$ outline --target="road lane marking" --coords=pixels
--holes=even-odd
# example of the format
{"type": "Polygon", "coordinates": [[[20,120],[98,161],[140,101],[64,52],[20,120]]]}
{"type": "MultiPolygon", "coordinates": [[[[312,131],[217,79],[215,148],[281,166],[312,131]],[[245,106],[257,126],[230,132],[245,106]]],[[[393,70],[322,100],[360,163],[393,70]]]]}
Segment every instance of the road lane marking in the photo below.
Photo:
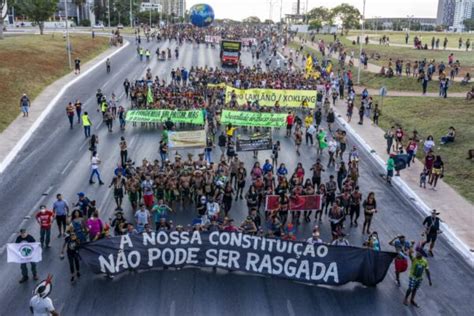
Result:
{"type": "Polygon", "coordinates": [[[170,316],[175,316],[175,312],[176,308],[174,299],[171,303],[170,308],[170,316]]]}
{"type": "Polygon", "coordinates": [[[290,316],[294,316],[296,315],[291,302],[288,298],[287,301],[287,308],[290,316]]]}
{"type": "Polygon", "coordinates": [[[71,159],[66,165],[63,170],[62,169],[61,175],[64,175],[67,170],[69,167],[73,162],[71,159]]]}
{"type": "Polygon", "coordinates": [[[131,43],[127,40],[124,45],[113,52],[109,55],[104,57],[103,59],[67,83],[63,87],[59,92],[42,112],[33,124],[8,154],[0,164],[0,174],[4,172],[8,166],[15,158],[35,132],[43,122],[49,114],[59,100],[69,88],[89,74],[100,66],[105,63],[106,59],[116,55],[127,47],[131,43]]]}

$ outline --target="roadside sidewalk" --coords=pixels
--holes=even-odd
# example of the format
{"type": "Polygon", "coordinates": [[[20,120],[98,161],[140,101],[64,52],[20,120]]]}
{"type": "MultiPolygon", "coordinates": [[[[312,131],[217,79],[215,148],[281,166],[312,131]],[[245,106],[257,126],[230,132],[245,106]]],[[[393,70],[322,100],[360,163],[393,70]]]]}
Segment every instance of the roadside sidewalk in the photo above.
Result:
{"type": "MultiPolygon", "coordinates": [[[[104,64],[106,59],[116,54],[129,45],[128,40],[120,47],[112,47],[85,64],[81,66],[81,75],[75,75],[73,71],[59,79],[44,89],[31,103],[28,117],[23,117],[18,109],[19,116],[0,134],[0,174],[4,171],[9,164],[14,158],[48,114],[55,106],[57,101],[67,89],[76,82],[81,79],[100,65],[104,64]]],[[[64,104],[64,111],[67,104],[64,104]]]]}
{"type": "MultiPolygon", "coordinates": [[[[445,235],[449,235],[452,231],[454,239],[458,238],[469,250],[471,250],[471,256],[474,249],[474,231],[472,228],[474,225],[474,206],[443,181],[439,180],[437,186],[437,192],[428,188],[424,189],[419,187],[419,175],[423,169],[423,164],[417,159],[411,167],[401,171],[401,177],[394,177],[394,181],[407,196],[407,198],[421,199],[421,201],[417,201],[419,205],[428,217],[430,209],[436,209],[441,213],[440,217],[447,226],[451,232],[445,231],[445,235]]],[[[333,107],[334,111],[347,130],[351,130],[366,143],[369,150],[382,165],[388,160],[388,155],[386,152],[386,141],[384,138],[384,131],[367,120],[364,121],[364,125],[359,125],[355,119],[351,123],[347,123],[345,116],[346,105],[343,101],[339,101],[335,107],[333,107]]]]}

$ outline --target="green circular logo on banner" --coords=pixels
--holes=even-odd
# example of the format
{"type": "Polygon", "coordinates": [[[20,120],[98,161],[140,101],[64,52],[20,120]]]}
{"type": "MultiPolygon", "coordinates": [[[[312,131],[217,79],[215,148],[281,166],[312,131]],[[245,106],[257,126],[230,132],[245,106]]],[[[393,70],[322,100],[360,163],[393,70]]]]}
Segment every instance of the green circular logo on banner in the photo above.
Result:
{"type": "Polygon", "coordinates": [[[19,252],[21,255],[21,256],[26,258],[31,256],[33,252],[33,247],[29,245],[25,245],[20,247],[19,252]]]}

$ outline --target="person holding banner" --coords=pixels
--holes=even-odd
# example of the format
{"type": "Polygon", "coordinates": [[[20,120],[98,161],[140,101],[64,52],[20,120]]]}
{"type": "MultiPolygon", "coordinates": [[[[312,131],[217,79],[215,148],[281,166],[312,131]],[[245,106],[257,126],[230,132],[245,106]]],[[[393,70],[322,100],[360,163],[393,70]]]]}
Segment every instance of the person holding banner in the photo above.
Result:
{"type": "MultiPolygon", "coordinates": [[[[19,234],[16,239],[15,243],[19,244],[26,243],[34,243],[36,242],[35,238],[28,234],[26,229],[25,228],[21,228],[19,234]]],[[[20,267],[21,269],[22,278],[19,281],[20,284],[26,282],[28,279],[28,272],[27,263],[21,263],[20,267]]],[[[33,274],[33,280],[38,280],[37,269],[36,262],[30,261],[32,276],[33,274]]]]}
{"type": "Polygon", "coordinates": [[[410,255],[413,251],[413,246],[415,242],[411,243],[407,241],[404,235],[396,235],[389,243],[389,245],[393,246],[398,255],[395,259],[395,267],[396,283],[400,288],[400,274],[406,271],[408,267],[408,259],[410,255]]]}

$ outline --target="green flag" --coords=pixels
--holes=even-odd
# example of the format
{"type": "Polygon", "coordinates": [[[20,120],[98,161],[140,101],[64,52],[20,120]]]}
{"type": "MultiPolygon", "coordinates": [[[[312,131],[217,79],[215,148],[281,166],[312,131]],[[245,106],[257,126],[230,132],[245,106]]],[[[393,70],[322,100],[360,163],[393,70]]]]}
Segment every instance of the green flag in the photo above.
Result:
{"type": "Polygon", "coordinates": [[[149,86],[147,96],[147,104],[149,105],[153,103],[154,102],[153,97],[152,90],[149,86]]]}

